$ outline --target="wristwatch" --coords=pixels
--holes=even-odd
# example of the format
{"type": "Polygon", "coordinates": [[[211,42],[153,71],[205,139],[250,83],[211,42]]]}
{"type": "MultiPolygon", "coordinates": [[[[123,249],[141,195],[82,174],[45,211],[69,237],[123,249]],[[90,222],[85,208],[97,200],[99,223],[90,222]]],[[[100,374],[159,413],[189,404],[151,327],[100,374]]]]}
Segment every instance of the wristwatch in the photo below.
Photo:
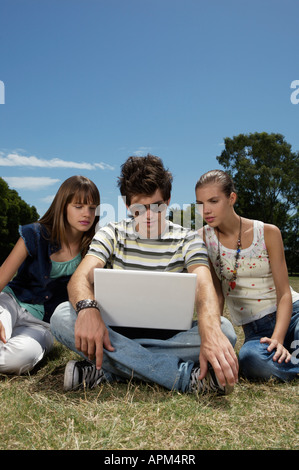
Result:
{"type": "Polygon", "coordinates": [[[99,307],[98,304],[96,300],[86,299],[79,301],[76,304],[76,308],[75,308],[77,316],[81,310],[88,308],[97,308],[99,311],[99,307]]]}

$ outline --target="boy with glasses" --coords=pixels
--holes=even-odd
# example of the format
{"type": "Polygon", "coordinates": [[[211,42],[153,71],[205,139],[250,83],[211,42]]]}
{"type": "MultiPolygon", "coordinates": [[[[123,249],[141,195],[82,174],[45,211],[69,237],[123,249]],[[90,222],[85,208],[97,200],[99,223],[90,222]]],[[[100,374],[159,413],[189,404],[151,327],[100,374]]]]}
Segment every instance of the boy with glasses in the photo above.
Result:
{"type": "Polygon", "coordinates": [[[233,347],[237,338],[229,320],[220,316],[218,303],[210,274],[206,248],[198,233],[174,224],[166,219],[166,210],[170,201],[172,182],[172,176],[158,157],[148,155],[144,157],[131,157],[124,163],[118,183],[122,196],[133,217],[116,223],[110,223],[98,230],[85,257],[72,277],[68,287],[70,301],[60,305],[53,314],[51,321],[52,332],[58,340],[84,357],[85,361],[70,361],[65,369],[64,390],[73,390],[85,386],[92,388],[99,383],[136,379],[161,385],[168,389],[183,392],[199,392],[214,391],[221,394],[230,393],[238,377],[238,363],[233,347]],[[187,271],[197,274],[196,306],[198,321],[189,331],[179,333],[169,339],[139,338],[132,339],[118,333],[104,324],[98,305],[94,299],[93,276],[94,268],[131,269],[180,272],[187,271]]]}

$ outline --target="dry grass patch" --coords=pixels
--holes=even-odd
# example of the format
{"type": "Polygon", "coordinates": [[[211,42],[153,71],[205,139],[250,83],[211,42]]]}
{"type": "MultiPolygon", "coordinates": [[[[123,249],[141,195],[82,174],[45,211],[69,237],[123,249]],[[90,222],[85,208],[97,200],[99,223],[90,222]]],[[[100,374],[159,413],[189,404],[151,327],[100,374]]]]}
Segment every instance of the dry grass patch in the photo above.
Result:
{"type": "Polygon", "coordinates": [[[142,384],[132,384],[104,385],[86,393],[83,391],[64,394],[61,390],[62,376],[61,372],[59,388],[58,383],[53,387],[52,377],[39,375],[11,380],[3,376],[0,382],[1,397],[6,406],[1,408],[2,431],[0,441],[0,449],[120,449],[184,450],[209,449],[294,449],[299,447],[296,426],[298,422],[298,385],[270,383],[264,384],[252,384],[241,379],[233,394],[226,397],[186,395],[167,391],[159,387],[142,384]]]}
{"type": "MultiPolygon", "coordinates": [[[[62,388],[65,363],[75,355],[57,343],[52,352],[31,375],[19,377],[0,376],[1,407],[0,412],[1,426],[0,449],[16,450],[14,449],[105,450],[162,450],[283,449],[299,449],[298,428],[298,380],[285,384],[272,381],[265,383],[252,383],[242,380],[237,384],[233,393],[225,398],[212,395],[201,396],[182,394],[165,390],[157,386],[132,382],[125,384],[105,384],[93,390],[64,393],[62,388]]],[[[237,351],[243,340],[242,329],[237,329],[238,336],[237,351]]],[[[296,287],[298,291],[298,279],[296,287]]]]}

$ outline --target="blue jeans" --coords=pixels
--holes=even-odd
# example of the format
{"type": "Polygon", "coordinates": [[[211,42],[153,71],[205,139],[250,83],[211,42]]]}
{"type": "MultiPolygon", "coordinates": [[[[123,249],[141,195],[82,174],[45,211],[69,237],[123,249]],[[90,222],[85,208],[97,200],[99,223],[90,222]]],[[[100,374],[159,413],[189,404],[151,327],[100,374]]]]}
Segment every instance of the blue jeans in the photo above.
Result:
{"type": "MultiPolygon", "coordinates": [[[[148,382],[156,383],[170,390],[187,392],[192,368],[199,360],[200,338],[196,321],[189,331],[179,333],[167,340],[155,339],[130,339],[108,328],[111,343],[115,349],[112,353],[104,349],[104,354],[102,368],[105,374],[105,378],[110,382],[127,380],[133,378],[148,382]]],[[[64,302],[57,307],[51,318],[51,329],[57,340],[86,359],[82,352],[77,351],[75,345],[74,330],[76,318],[76,313],[69,302],[64,302]]],[[[225,318],[221,316],[221,329],[234,347],[236,340],[236,335],[232,324],[225,318]]]]}
{"type": "Polygon", "coordinates": [[[293,311],[290,324],[285,339],[284,346],[289,350],[292,355],[291,363],[280,363],[272,360],[276,350],[269,353],[267,349],[269,345],[260,343],[260,339],[265,336],[271,338],[276,322],[276,312],[265,316],[259,320],[250,323],[243,326],[245,337],[245,341],[239,353],[240,373],[245,377],[249,379],[268,379],[272,376],[286,382],[298,377],[299,371],[299,300],[293,304],[293,311]]]}

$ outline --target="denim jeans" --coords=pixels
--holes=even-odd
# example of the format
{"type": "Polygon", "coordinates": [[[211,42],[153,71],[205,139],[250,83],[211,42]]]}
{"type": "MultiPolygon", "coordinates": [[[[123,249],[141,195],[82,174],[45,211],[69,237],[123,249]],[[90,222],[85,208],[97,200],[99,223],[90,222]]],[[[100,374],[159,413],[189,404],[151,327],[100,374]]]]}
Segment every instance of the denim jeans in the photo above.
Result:
{"type": "MultiPolygon", "coordinates": [[[[156,383],[170,390],[175,390],[187,392],[192,368],[199,360],[200,338],[196,321],[193,326],[189,331],[179,333],[167,340],[155,339],[130,339],[108,328],[111,343],[115,349],[112,353],[104,349],[104,354],[102,368],[108,382],[127,380],[133,378],[148,382],[156,383]]],[[[51,330],[57,340],[86,359],[83,354],[76,350],[74,332],[76,313],[69,302],[64,302],[57,307],[51,318],[51,330]]],[[[227,319],[221,316],[221,329],[234,347],[236,340],[236,335],[232,325],[227,319]]]]}
{"type": "Polygon", "coordinates": [[[276,312],[267,315],[259,320],[250,323],[243,326],[245,337],[245,341],[239,353],[240,373],[245,377],[249,379],[268,379],[272,376],[286,382],[298,377],[299,371],[299,300],[293,304],[293,311],[291,321],[285,339],[284,346],[289,350],[292,355],[291,363],[280,363],[272,360],[276,350],[269,353],[267,350],[269,344],[260,343],[260,339],[265,336],[271,338],[276,322],[276,312]]]}

